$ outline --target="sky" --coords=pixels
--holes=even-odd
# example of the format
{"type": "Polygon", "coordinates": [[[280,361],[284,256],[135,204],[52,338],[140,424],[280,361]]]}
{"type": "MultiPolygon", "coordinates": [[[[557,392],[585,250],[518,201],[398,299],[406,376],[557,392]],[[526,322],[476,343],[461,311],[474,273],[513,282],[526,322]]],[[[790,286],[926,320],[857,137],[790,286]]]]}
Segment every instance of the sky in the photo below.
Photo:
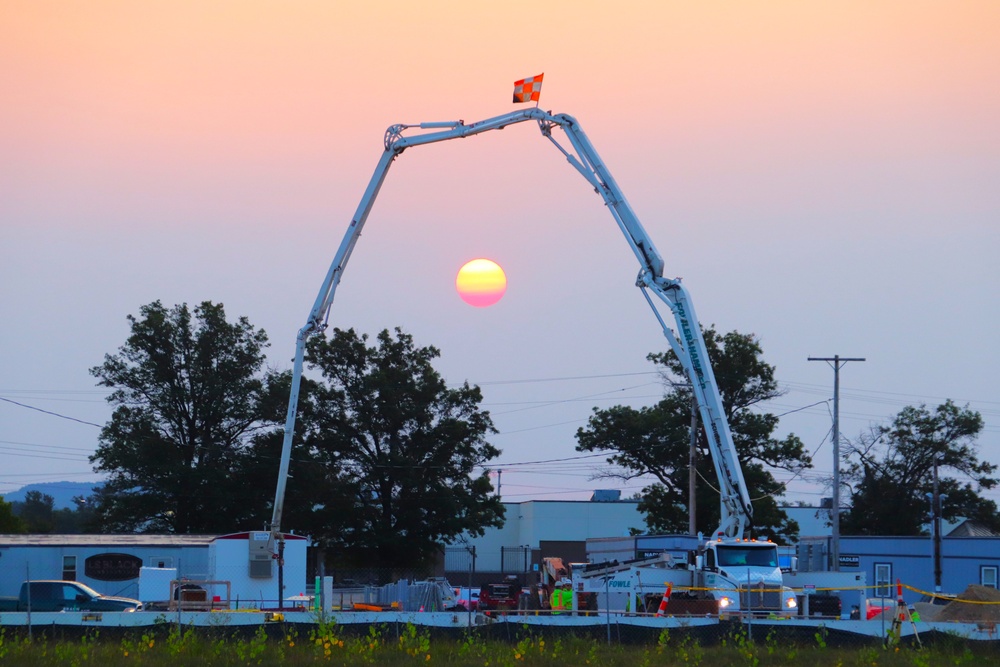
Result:
{"type": "MultiPolygon", "coordinates": [[[[841,369],[841,435],[848,439],[889,420],[905,406],[955,401],[982,413],[981,457],[1000,464],[998,253],[1000,246],[1000,5],[991,1],[552,2],[540,3],[261,1],[0,1],[0,494],[36,482],[99,480],[87,461],[112,410],[88,370],[122,345],[142,304],[218,302],[268,333],[270,366],[287,370],[302,326],[381,153],[385,128],[396,123],[485,119],[511,111],[514,80],[545,72],[540,107],[577,118],[665,259],[667,277],[682,277],[703,324],[756,335],[786,394],[765,408],[782,417],[776,435],[797,434],[816,467],[788,481],[786,501],[815,504],[830,494],[833,369],[808,357],[865,357],[841,369]]],[[[395,161],[338,290],[330,325],[371,334],[397,326],[442,352],[436,366],[451,384],[477,383],[499,432],[491,441],[504,452],[492,467],[504,501],[589,499],[595,488],[640,492],[644,480],[601,479],[604,460],[575,452],[575,434],[596,407],[654,405],[664,388],[646,354],[666,350],[666,341],[634,282],[639,266],[601,199],[530,122],[472,138],[412,148],[395,161]],[[507,293],[494,307],[474,308],[461,301],[453,285],[459,267],[478,256],[493,259],[507,272],[507,293]]]]}

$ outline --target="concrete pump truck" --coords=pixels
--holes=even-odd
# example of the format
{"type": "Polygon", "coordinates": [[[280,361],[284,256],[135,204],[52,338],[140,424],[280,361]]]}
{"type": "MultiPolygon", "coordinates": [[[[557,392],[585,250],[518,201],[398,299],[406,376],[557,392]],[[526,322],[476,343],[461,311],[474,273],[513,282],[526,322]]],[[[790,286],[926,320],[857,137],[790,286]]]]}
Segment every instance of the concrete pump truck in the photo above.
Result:
{"type": "MultiPolygon", "coordinates": [[[[745,534],[752,526],[753,508],[695,311],[688,293],[680,280],[664,277],[664,262],[624,195],[575,118],[565,114],[554,114],[534,107],[469,124],[461,120],[390,126],[384,135],[384,150],[323,282],[306,323],[298,333],[269,542],[270,550],[277,560],[280,586],[283,537],[280,528],[306,343],[309,337],[321,333],[326,327],[335,292],[392,163],[408,148],[475,135],[528,121],[536,122],[541,132],[601,196],[640,265],[636,282],[683,367],[694,393],[720,487],[721,523],[713,535],[684,567],[660,567],[628,568],[612,575],[617,589],[646,585],[648,590],[677,580],[678,585],[712,590],[705,594],[722,610],[754,610],[794,614],[796,602],[793,592],[783,585],[776,544],[745,540],[745,534]],[[677,330],[668,326],[656,302],[669,309],[677,330]],[[560,128],[570,146],[563,146],[552,132],[560,128]]],[[[573,582],[578,591],[604,589],[607,582],[582,575],[573,582]]]]}

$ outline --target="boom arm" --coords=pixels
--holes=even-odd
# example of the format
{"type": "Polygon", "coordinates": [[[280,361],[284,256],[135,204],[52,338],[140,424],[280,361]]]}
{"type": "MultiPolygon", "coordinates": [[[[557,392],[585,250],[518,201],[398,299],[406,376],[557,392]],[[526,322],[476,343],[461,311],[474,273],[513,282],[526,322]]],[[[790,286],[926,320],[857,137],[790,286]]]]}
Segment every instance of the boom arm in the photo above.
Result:
{"type": "Polygon", "coordinates": [[[468,125],[461,121],[422,123],[418,125],[393,125],[387,129],[384,140],[385,148],[321,287],[305,325],[298,333],[289,401],[270,531],[271,543],[280,539],[280,528],[301,379],[306,341],[325,328],[337,287],[391,164],[406,148],[469,136],[535,119],[541,131],[603,198],[641,266],[636,283],[641,288],[671,347],[680,360],[693,387],[721,488],[721,523],[717,533],[740,538],[752,520],[752,507],[698,322],[686,290],[679,281],[662,278],[664,262],[615,181],[575,119],[565,114],[554,115],[537,107],[513,112],[468,125]],[[655,294],[672,312],[680,334],[680,339],[665,322],[648,292],[655,294]],[[572,149],[567,151],[551,134],[556,125],[564,131],[572,149]],[[403,132],[413,128],[432,131],[408,136],[403,132]]]}

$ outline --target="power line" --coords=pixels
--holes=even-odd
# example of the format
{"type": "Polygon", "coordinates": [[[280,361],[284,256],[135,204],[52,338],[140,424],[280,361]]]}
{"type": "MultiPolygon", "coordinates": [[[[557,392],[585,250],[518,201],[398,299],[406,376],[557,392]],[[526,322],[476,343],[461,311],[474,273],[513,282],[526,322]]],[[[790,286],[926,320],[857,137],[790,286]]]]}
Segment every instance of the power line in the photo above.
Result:
{"type": "Polygon", "coordinates": [[[4,448],[0,447],[0,451],[4,451],[7,456],[13,456],[25,458],[37,458],[51,460],[81,462],[88,461],[88,457],[79,458],[66,456],[50,455],[44,455],[20,453],[17,451],[13,451],[8,448],[4,448]]]}
{"type": "Polygon", "coordinates": [[[660,371],[645,371],[641,372],[629,372],[623,373],[557,377],[504,380],[477,382],[476,385],[481,386],[491,386],[517,384],[527,384],[583,380],[637,376],[652,375],[659,375],[660,371]]]}
{"type": "Polygon", "coordinates": [[[94,451],[93,447],[89,448],[72,447],[53,445],[46,445],[28,442],[14,441],[0,440],[0,444],[9,445],[16,445],[40,448],[49,449],[60,449],[70,451],[85,451],[90,452],[94,451]]]}
{"type": "MultiPolygon", "coordinates": [[[[979,403],[996,405],[1000,406],[1000,401],[992,401],[976,399],[947,397],[905,393],[880,390],[862,389],[855,388],[847,390],[861,395],[868,394],[882,394],[906,398],[901,402],[906,402],[910,399],[931,400],[951,400],[962,403],[979,403]]],[[[828,385],[821,385],[791,381],[786,381],[778,383],[796,391],[829,393],[828,385]]],[[[875,397],[861,400],[869,400],[874,401],[875,397]]]]}
{"type": "Polygon", "coordinates": [[[101,425],[54,412],[46,410],[33,406],[25,404],[0,396],[0,401],[4,401],[18,406],[24,408],[37,411],[46,414],[82,424],[94,426],[98,428],[103,428],[103,426],[101,425]]]}

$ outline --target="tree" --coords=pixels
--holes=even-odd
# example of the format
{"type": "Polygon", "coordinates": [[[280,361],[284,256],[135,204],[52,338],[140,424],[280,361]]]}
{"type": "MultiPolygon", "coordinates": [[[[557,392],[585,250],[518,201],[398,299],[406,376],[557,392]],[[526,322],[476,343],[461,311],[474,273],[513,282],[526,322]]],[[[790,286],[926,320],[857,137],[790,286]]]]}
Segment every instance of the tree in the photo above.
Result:
{"type": "Polygon", "coordinates": [[[60,534],[82,534],[99,532],[99,526],[96,513],[96,502],[94,497],[75,496],[71,499],[75,508],[60,508],[53,513],[54,528],[53,532],[60,534]]]}
{"type": "Polygon", "coordinates": [[[23,522],[14,512],[12,504],[7,502],[0,496],[0,533],[13,534],[19,534],[27,532],[23,522]]]}
{"type": "Polygon", "coordinates": [[[205,301],[190,311],[186,303],[168,310],[158,300],[141,308],[141,317],[128,316],[132,332],[117,354],[105,356],[103,364],[90,369],[101,385],[114,389],[107,400],[115,407],[111,420],[102,429],[99,448],[91,458],[95,470],[109,475],[98,495],[96,510],[102,529],[125,532],[212,533],[229,532],[247,524],[261,525],[268,500],[241,477],[251,455],[251,439],[259,430],[275,426],[262,418],[260,402],[270,377],[264,373],[266,334],[255,329],[244,317],[233,323],[227,321],[223,305],[205,301]]]}
{"type": "MultiPolygon", "coordinates": [[[[677,356],[672,351],[647,355],[650,360],[661,366],[669,391],[657,405],[638,409],[622,406],[595,410],[586,427],[577,430],[578,451],[613,453],[606,461],[615,467],[602,475],[627,480],[651,475],[655,481],[644,489],[639,507],[645,514],[650,532],[688,532],[689,458],[692,400],[692,392],[677,356]]],[[[799,526],[777,507],[776,498],[783,495],[783,487],[773,476],[771,468],[797,472],[812,465],[800,439],[792,433],[780,440],[771,436],[778,425],[778,416],[750,409],[783,394],[774,378],[774,368],[763,361],[761,345],[755,336],[734,331],[720,336],[712,327],[702,332],[754,508],[755,533],[794,539],[799,526]]],[[[703,429],[698,427],[696,472],[703,481],[696,485],[697,529],[705,534],[717,528],[720,517],[718,485],[703,429]]]]}
{"type": "Polygon", "coordinates": [[[36,490],[26,492],[24,501],[14,503],[14,510],[23,522],[28,533],[35,534],[47,534],[52,533],[55,527],[54,497],[36,490]]]}
{"type": "Polygon", "coordinates": [[[981,496],[980,491],[994,488],[999,481],[994,475],[998,466],[977,459],[976,439],[983,427],[982,416],[966,407],[960,408],[949,400],[932,410],[924,406],[908,406],[896,415],[891,425],[876,426],[845,447],[843,478],[850,487],[850,507],[841,514],[841,534],[872,535],[923,535],[931,516],[931,505],[927,494],[932,494],[934,467],[938,469],[942,519],[948,520],[970,519],[1000,533],[1000,520],[996,503],[981,496]],[[947,470],[964,476],[966,482],[947,475],[947,470]]]}
{"type": "Polygon", "coordinates": [[[381,568],[411,567],[429,562],[444,543],[464,533],[483,535],[485,527],[502,525],[503,509],[482,466],[500,454],[485,438],[495,431],[488,413],[480,409],[481,393],[477,386],[448,387],[430,362],[441,353],[434,347],[415,347],[412,337],[397,328],[393,336],[387,329],[378,334],[376,346],[368,347],[368,336],[335,328],[332,338],[313,338],[307,347],[307,362],[322,373],[324,381],[303,386],[307,404],[300,413],[303,443],[294,454],[296,487],[313,490],[310,516],[297,519],[322,546],[345,555],[352,563],[381,568]]]}
{"type": "MultiPolygon", "coordinates": [[[[55,497],[37,490],[26,491],[24,500],[10,503],[11,512],[18,519],[21,531],[33,534],[79,534],[97,531],[99,527],[96,523],[94,509],[93,497],[86,499],[82,496],[73,497],[75,508],[55,508],[55,497]]],[[[0,533],[6,532],[0,527],[0,533]]]]}

